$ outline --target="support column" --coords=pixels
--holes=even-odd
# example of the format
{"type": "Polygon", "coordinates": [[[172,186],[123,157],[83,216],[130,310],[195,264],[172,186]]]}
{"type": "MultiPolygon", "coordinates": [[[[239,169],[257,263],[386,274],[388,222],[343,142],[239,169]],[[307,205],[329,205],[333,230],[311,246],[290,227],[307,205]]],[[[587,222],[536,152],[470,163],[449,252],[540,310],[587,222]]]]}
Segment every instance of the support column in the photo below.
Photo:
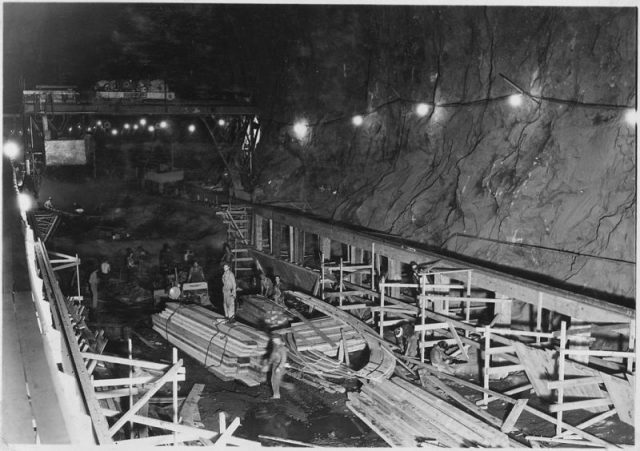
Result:
{"type": "Polygon", "coordinates": [[[254,214],[254,245],[257,250],[260,251],[263,249],[263,217],[257,214],[254,214]]]}
{"type": "MultiPolygon", "coordinates": [[[[363,264],[363,254],[364,254],[362,249],[356,247],[352,247],[351,251],[351,255],[352,259],[351,263],[359,265],[363,264]]],[[[358,272],[353,276],[352,281],[354,283],[360,285],[362,284],[363,276],[363,272],[358,272]]]]}
{"type": "Polygon", "coordinates": [[[282,228],[280,224],[272,221],[272,250],[271,248],[272,253],[276,258],[280,258],[281,243],[282,237],[282,228]]]}
{"type": "Polygon", "coordinates": [[[295,263],[302,265],[304,264],[305,252],[305,234],[304,230],[300,229],[295,229],[295,246],[296,250],[295,255],[295,263]]]}
{"type": "Polygon", "coordinates": [[[324,255],[324,259],[326,260],[330,260],[331,258],[331,239],[326,237],[320,236],[318,236],[318,241],[320,249],[320,252],[324,255]]]}
{"type": "MultiPolygon", "coordinates": [[[[500,301],[495,303],[494,314],[499,315],[495,324],[502,326],[511,326],[512,308],[512,301],[500,301]]],[[[507,299],[507,297],[496,293],[496,299],[507,299]]]]}
{"type": "MultiPolygon", "coordinates": [[[[401,281],[402,277],[402,267],[401,262],[388,258],[388,266],[387,281],[401,281]]],[[[390,291],[390,295],[393,297],[398,297],[400,294],[400,288],[393,287],[390,291]]]]}
{"type": "Polygon", "coordinates": [[[296,229],[292,226],[288,226],[288,243],[289,241],[288,250],[288,258],[290,262],[294,262],[296,261],[295,256],[296,258],[296,239],[295,241],[296,229]]]}

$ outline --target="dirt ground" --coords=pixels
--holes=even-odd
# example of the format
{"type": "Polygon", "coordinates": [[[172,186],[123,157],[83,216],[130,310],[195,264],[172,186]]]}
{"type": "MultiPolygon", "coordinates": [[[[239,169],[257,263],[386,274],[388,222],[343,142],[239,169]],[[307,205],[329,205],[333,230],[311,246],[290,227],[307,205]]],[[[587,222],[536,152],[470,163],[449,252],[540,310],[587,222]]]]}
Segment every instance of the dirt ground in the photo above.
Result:
{"type": "MultiPolygon", "coordinates": [[[[177,260],[188,246],[204,268],[214,308],[221,312],[220,275],[220,259],[227,229],[209,207],[192,204],[180,199],[147,195],[137,190],[125,191],[95,183],[83,192],[110,192],[109,202],[91,203],[82,217],[65,217],[47,248],[81,257],[81,289],[89,300],[86,282],[89,274],[102,259],[108,259],[112,266],[112,278],[122,285],[128,274],[122,270],[126,248],[142,247],[148,254],[140,271],[124,287],[138,286],[145,295],[124,302],[101,296],[100,313],[92,318],[94,326],[104,328],[110,340],[106,352],[127,355],[126,337],[132,337],[134,357],[167,362],[171,361],[171,345],[152,329],[150,316],[155,309],[149,295],[157,283],[152,274],[157,271],[158,255],[163,243],[170,243],[177,260]]],[[[282,399],[272,401],[270,385],[250,387],[235,381],[222,381],[209,372],[198,362],[179,351],[179,356],[185,360],[186,381],[180,384],[180,396],[187,396],[194,383],[206,385],[199,403],[201,420],[206,428],[217,430],[218,412],[225,412],[230,421],[237,416],[242,420],[236,436],[257,441],[259,434],[300,441],[319,446],[344,447],[386,447],[386,443],[346,408],[346,394],[330,394],[285,376],[282,399]]],[[[615,443],[633,444],[634,429],[618,421],[614,417],[587,430],[615,443]]],[[[525,412],[526,423],[521,435],[553,435],[554,426],[525,412]]],[[[460,369],[459,376],[475,382],[478,378],[478,364],[473,361],[460,369]]],[[[491,403],[489,411],[501,419],[508,414],[508,404],[498,401],[491,403]]],[[[521,373],[493,384],[492,388],[510,387],[526,377],[521,373]]],[[[565,421],[575,424],[589,417],[588,412],[578,411],[565,415],[565,421]]],[[[61,283],[72,289],[74,275],[69,271],[61,273],[61,283]]],[[[456,387],[467,398],[475,401],[479,394],[463,387],[456,387]]],[[[156,413],[171,419],[166,409],[156,406],[156,413]]],[[[262,440],[265,446],[286,446],[279,442],[262,440]]],[[[531,404],[538,402],[532,394],[531,404]]]]}

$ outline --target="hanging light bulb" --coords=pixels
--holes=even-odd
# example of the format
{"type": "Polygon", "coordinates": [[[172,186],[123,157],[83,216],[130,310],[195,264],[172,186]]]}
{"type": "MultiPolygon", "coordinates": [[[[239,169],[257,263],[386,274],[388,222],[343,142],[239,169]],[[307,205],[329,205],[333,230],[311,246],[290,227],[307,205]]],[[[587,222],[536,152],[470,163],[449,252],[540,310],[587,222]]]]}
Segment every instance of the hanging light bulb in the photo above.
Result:
{"type": "Polygon", "coordinates": [[[195,132],[196,128],[194,124],[190,124],[188,127],[188,131],[191,133],[195,132]]]}
{"type": "Polygon", "coordinates": [[[148,128],[149,133],[150,132],[154,132],[155,131],[155,127],[152,125],[151,124],[148,128]]]}
{"type": "Polygon", "coordinates": [[[159,127],[164,129],[168,127],[168,125],[167,121],[164,120],[159,123],[159,127]]]}
{"type": "Polygon", "coordinates": [[[116,129],[112,129],[111,132],[112,135],[115,136],[118,134],[118,130],[116,129]]]}
{"type": "Polygon", "coordinates": [[[416,112],[418,116],[423,117],[427,115],[430,109],[428,104],[424,103],[419,103],[416,107],[416,112]]]}
{"type": "Polygon", "coordinates": [[[300,121],[296,122],[293,127],[293,130],[295,134],[298,139],[302,139],[306,137],[307,135],[309,126],[305,119],[300,121]]]}
{"type": "Polygon", "coordinates": [[[147,122],[145,118],[141,118],[139,122],[141,126],[145,126],[147,122]]]}
{"type": "Polygon", "coordinates": [[[134,130],[138,130],[139,127],[138,124],[133,124],[133,128],[134,130]]]}
{"type": "Polygon", "coordinates": [[[633,125],[637,124],[638,122],[639,116],[640,116],[637,110],[628,110],[625,114],[625,120],[628,124],[633,125]]]}
{"type": "Polygon", "coordinates": [[[124,129],[128,130],[130,129],[130,125],[129,123],[125,123],[123,127],[124,127],[124,129]]]}
{"type": "Polygon", "coordinates": [[[510,105],[514,107],[517,107],[523,104],[523,98],[522,94],[514,94],[510,96],[509,96],[508,100],[510,105]]]}
{"type": "Polygon", "coordinates": [[[224,126],[226,125],[226,121],[225,120],[221,118],[222,119],[219,119],[217,123],[218,123],[219,126],[224,126]]]}
{"type": "Polygon", "coordinates": [[[360,115],[355,115],[354,117],[353,115],[352,121],[353,125],[357,127],[363,124],[363,117],[360,115]]]}

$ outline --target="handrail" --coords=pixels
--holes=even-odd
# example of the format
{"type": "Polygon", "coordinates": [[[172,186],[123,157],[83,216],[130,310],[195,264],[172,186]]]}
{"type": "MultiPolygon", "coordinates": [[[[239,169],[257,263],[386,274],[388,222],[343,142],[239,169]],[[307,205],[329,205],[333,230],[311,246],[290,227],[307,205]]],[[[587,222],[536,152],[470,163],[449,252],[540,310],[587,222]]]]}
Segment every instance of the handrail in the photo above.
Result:
{"type": "Polygon", "coordinates": [[[108,431],[108,424],[97,399],[92,383],[74,333],[64,296],[61,291],[47,255],[46,248],[39,238],[34,244],[36,258],[46,290],[48,294],[51,311],[62,337],[63,353],[66,353],[70,367],[67,369],[75,379],[82,395],[85,406],[93,424],[94,432],[98,444],[112,444],[113,441],[108,431]]]}

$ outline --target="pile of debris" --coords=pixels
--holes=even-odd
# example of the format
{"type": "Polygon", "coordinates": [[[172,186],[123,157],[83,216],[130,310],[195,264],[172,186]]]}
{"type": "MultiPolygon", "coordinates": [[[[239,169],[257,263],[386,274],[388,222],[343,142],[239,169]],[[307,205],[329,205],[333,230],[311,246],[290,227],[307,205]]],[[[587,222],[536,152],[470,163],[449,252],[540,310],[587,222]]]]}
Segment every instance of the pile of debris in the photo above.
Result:
{"type": "Polygon", "coordinates": [[[363,384],[360,393],[349,393],[347,407],[382,437],[390,445],[396,447],[416,447],[427,444],[451,447],[510,447],[516,445],[505,433],[458,409],[434,395],[398,377],[387,380],[363,384]]]}
{"type": "Polygon", "coordinates": [[[256,386],[265,381],[266,377],[262,370],[262,359],[266,354],[269,341],[268,335],[245,325],[235,322],[230,325],[225,317],[201,306],[176,303],[168,303],[163,311],[152,316],[153,329],[184,352],[200,362],[211,372],[223,380],[238,380],[250,386],[256,386]]]}

